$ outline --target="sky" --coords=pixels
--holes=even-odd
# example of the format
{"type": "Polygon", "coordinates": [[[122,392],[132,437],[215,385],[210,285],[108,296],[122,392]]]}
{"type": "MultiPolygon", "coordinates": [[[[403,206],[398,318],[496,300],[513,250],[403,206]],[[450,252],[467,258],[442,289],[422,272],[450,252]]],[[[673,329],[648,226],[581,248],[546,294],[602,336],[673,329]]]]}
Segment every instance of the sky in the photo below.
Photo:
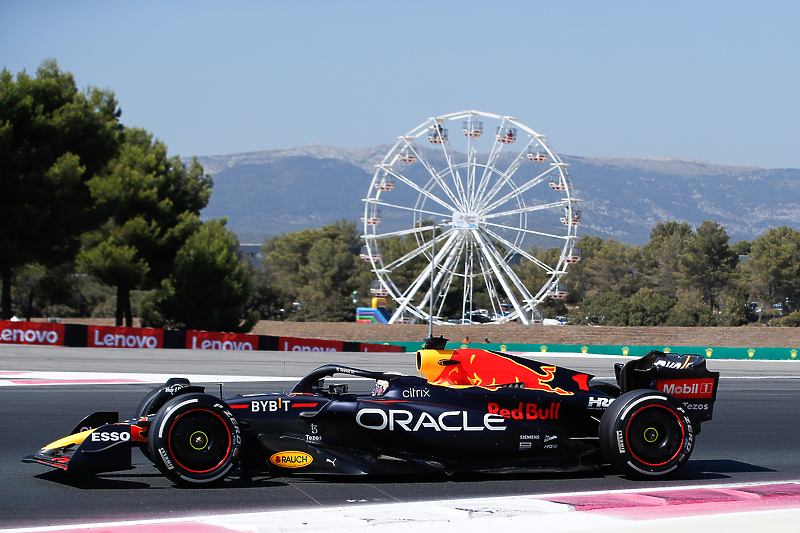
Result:
{"type": "Polygon", "coordinates": [[[94,86],[115,91],[125,125],[145,128],[167,144],[170,155],[205,156],[289,148],[320,142],[351,149],[391,143],[431,117],[470,109],[511,116],[543,135],[561,155],[613,157],[678,157],[726,164],[800,169],[800,2],[786,1],[483,1],[254,1],[0,0],[0,65],[15,75],[24,70],[33,75],[43,59],[55,58],[62,70],[72,72],[80,88],[94,86]]]}

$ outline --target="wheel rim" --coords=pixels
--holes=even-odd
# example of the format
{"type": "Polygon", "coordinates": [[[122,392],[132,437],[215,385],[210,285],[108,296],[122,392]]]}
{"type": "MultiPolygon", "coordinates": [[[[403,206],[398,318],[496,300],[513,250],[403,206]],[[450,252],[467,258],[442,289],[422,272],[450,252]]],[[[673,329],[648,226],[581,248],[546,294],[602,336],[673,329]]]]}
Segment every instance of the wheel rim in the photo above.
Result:
{"type": "Polygon", "coordinates": [[[197,451],[202,451],[208,446],[209,440],[208,436],[202,431],[197,430],[190,437],[190,444],[193,449],[197,451]]]}
{"type": "Polygon", "coordinates": [[[664,406],[648,406],[640,409],[631,417],[626,436],[629,450],[637,460],[646,465],[653,466],[659,466],[667,464],[676,458],[681,451],[685,435],[682,422],[676,413],[664,406]]]}
{"type": "Polygon", "coordinates": [[[225,421],[217,414],[206,410],[198,409],[183,413],[177,417],[170,428],[169,433],[168,445],[173,459],[178,466],[190,472],[201,474],[213,471],[225,462],[231,451],[232,441],[225,421]]]}

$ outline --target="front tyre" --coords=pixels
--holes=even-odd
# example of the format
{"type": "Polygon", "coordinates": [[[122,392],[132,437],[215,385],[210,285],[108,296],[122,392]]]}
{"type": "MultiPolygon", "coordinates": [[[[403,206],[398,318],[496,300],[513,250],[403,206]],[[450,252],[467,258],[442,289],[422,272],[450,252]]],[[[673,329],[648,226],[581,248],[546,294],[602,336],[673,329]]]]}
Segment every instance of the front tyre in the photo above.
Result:
{"type": "Polygon", "coordinates": [[[238,422],[225,402],[213,396],[200,393],[180,395],[168,401],[157,413],[150,426],[148,449],[154,463],[167,478],[176,483],[187,486],[198,486],[220,481],[238,465],[241,442],[241,435],[238,422]]]}
{"type": "Polygon", "coordinates": [[[670,395],[652,390],[637,390],[622,395],[614,401],[601,418],[599,429],[600,447],[606,459],[619,472],[636,478],[649,478],[663,476],[674,473],[686,463],[693,449],[695,436],[690,420],[681,401],[670,395]]]}
{"type": "Polygon", "coordinates": [[[135,411],[134,418],[136,419],[156,413],[170,398],[174,397],[176,392],[182,388],[191,386],[189,379],[183,378],[174,378],[169,379],[165,384],[154,388],[144,397],[135,411]]]}

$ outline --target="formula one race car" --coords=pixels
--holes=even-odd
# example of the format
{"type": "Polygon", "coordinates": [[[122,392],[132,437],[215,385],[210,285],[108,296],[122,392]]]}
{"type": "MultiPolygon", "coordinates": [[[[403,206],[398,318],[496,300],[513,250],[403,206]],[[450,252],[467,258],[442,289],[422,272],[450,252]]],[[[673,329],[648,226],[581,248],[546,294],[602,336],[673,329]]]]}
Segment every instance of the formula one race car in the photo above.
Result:
{"type": "Polygon", "coordinates": [[[703,356],[667,354],[653,350],[642,358],[615,365],[617,385],[593,381],[591,375],[506,353],[472,348],[445,350],[446,339],[428,337],[424,348],[416,353],[416,367],[422,377],[368,371],[330,364],[321,366],[299,381],[288,394],[276,393],[217,397],[177,377],[150,392],[140,403],[134,419],[118,423],[118,413],[94,413],[83,420],[71,434],[22,459],[72,472],[104,472],[131,468],[131,447],[138,446],[166,477],[179,484],[193,486],[219,481],[239,468],[242,475],[257,473],[349,474],[478,471],[482,472],[523,471],[534,469],[594,468],[609,463],[619,472],[634,477],[658,477],[678,471],[689,458],[702,422],[711,420],[720,374],[708,371],[703,356]],[[337,374],[375,381],[373,392],[351,394],[346,384],[324,384],[325,379],[337,374]]]}

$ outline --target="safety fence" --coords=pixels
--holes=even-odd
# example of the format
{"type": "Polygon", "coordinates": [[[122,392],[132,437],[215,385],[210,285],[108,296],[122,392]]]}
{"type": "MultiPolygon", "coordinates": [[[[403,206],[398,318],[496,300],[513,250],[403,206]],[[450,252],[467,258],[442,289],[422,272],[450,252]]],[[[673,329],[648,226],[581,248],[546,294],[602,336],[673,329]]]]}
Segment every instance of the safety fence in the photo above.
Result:
{"type": "MultiPolygon", "coordinates": [[[[18,321],[0,321],[0,344],[29,344],[74,347],[199,349],[220,350],[304,351],[385,352],[413,352],[423,347],[423,341],[405,342],[371,343],[266,335],[244,334],[150,328],[132,328],[108,326],[18,321]]],[[[742,347],[610,345],[487,343],[470,343],[448,342],[447,349],[467,347],[513,352],[578,353],[640,357],[653,349],[667,353],[696,354],[712,359],[765,360],[797,360],[800,348],[751,346],[742,347]]]]}
{"type": "Polygon", "coordinates": [[[0,321],[0,344],[20,344],[77,347],[130,348],[153,349],[161,348],[176,349],[235,350],[360,352],[403,352],[403,346],[383,344],[277,336],[152,328],[124,327],[19,321],[0,321]]]}
{"type": "MultiPolygon", "coordinates": [[[[701,355],[711,359],[735,359],[774,360],[797,360],[799,348],[747,347],[737,347],[663,346],[583,345],[543,344],[489,343],[469,343],[447,342],[446,349],[471,348],[480,348],[498,351],[556,353],[579,353],[603,355],[612,355],[640,357],[652,350],[657,350],[666,353],[691,354],[701,355]]],[[[415,351],[422,348],[423,342],[393,342],[392,344],[402,346],[405,351],[415,351]]]]}

